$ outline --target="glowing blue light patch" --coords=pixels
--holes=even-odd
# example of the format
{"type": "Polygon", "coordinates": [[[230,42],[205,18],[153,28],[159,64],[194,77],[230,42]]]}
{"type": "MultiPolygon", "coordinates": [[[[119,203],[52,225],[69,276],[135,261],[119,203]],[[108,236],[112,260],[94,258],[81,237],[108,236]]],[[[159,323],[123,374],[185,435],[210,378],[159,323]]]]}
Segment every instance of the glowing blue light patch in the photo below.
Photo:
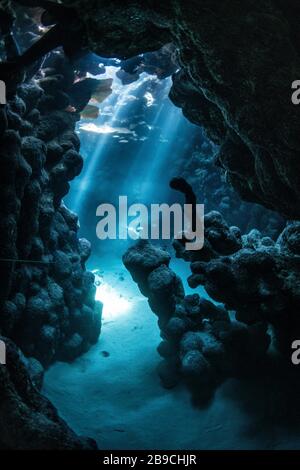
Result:
{"type": "Polygon", "coordinates": [[[97,273],[98,271],[93,271],[95,278],[96,292],[95,299],[100,301],[103,303],[103,307],[102,316],[103,320],[110,320],[127,313],[131,310],[132,306],[131,302],[119,293],[112,286],[105,282],[104,282],[102,277],[97,273]]]}

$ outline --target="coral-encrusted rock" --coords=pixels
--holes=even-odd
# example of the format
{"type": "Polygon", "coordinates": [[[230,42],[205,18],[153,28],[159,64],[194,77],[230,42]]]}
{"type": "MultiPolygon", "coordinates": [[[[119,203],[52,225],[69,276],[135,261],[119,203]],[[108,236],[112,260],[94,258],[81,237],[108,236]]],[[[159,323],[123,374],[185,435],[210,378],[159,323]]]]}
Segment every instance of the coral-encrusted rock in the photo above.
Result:
{"type": "Polygon", "coordinates": [[[194,288],[202,284],[211,298],[224,304],[228,309],[236,311],[236,316],[238,320],[249,325],[262,321],[267,322],[273,325],[278,345],[282,352],[288,352],[292,341],[300,334],[300,325],[298,312],[300,303],[300,223],[289,223],[275,243],[270,237],[265,237],[257,230],[252,230],[246,235],[241,236],[240,232],[228,228],[225,222],[220,226],[220,220],[208,213],[206,220],[218,220],[218,229],[215,237],[215,229],[210,223],[205,230],[207,238],[203,249],[198,252],[186,251],[183,244],[175,240],[174,245],[178,257],[191,261],[191,268],[192,274],[188,280],[190,286],[194,288]],[[230,241],[233,251],[227,251],[227,236],[229,232],[236,240],[234,244],[230,241]]]}
{"type": "MultiPolygon", "coordinates": [[[[22,354],[11,341],[7,340],[7,365],[0,368],[0,447],[16,449],[72,449],[93,448],[92,444],[78,438],[58,416],[54,407],[37,392],[42,386],[44,369],[56,360],[72,360],[97,342],[100,333],[102,304],[95,301],[94,275],[86,271],[85,264],[90,254],[90,243],[78,239],[78,217],[64,206],[62,198],[69,190],[69,181],[79,174],[82,168],[82,158],[79,152],[80,143],[74,127],[80,116],[71,109],[65,110],[70,103],[69,94],[75,80],[75,75],[72,64],[64,58],[62,53],[56,52],[48,57],[46,62],[53,66],[40,74],[35,64],[36,80],[30,80],[32,70],[27,70],[27,81],[22,83],[23,73],[12,75],[8,85],[8,105],[0,107],[0,266],[1,283],[0,290],[0,333],[12,339],[21,348],[22,354]]],[[[3,57],[3,47],[8,44],[4,40],[0,53],[3,57]]],[[[7,50],[7,59],[14,59],[7,50]]],[[[87,97],[81,97],[84,106],[87,97]]],[[[17,27],[13,35],[19,35],[17,27]]],[[[28,16],[25,30],[30,21],[28,16]]]]}
{"type": "Polygon", "coordinates": [[[33,384],[38,390],[41,390],[43,384],[44,374],[44,369],[40,362],[37,359],[33,358],[26,358],[24,357],[25,364],[27,368],[28,372],[28,373],[33,384]]]}
{"type": "Polygon", "coordinates": [[[149,305],[154,312],[158,314],[161,320],[168,318],[174,314],[177,302],[184,297],[184,290],[181,279],[166,265],[161,265],[161,266],[153,270],[149,275],[147,279],[147,286],[149,294],[149,305]],[[168,291],[168,296],[164,295],[168,291]]]}
{"type": "Polygon", "coordinates": [[[146,287],[146,281],[149,274],[155,269],[163,265],[168,266],[171,258],[168,252],[155,247],[146,240],[140,240],[132,249],[127,251],[123,256],[123,262],[125,266],[130,272],[134,280],[138,283],[141,290],[143,291],[146,287]]]}
{"type": "Polygon", "coordinates": [[[46,160],[46,146],[43,141],[34,137],[30,136],[31,137],[26,137],[22,139],[22,153],[33,172],[35,174],[39,175],[41,172],[46,160]]]}
{"type": "Polygon", "coordinates": [[[240,231],[237,227],[229,227],[221,214],[216,211],[212,211],[204,216],[204,245],[202,249],[198,251],[191,251],[185,250],[185,243],[184,239],[180,240],[174,240],[173,244],[177,254],[177,257],[181,257],[187,261],[207,261],[217,257],[221,254],[225,255],[229,255],[239,250],[242,246],[242,239],[240,231]]]}
{"type": "Polygon", "coordinates": [[[75,357],[80,355],[83,351],[83,339],[78,333],[74,333],[72,337],[68,339],[64,346],[63,350],[62,357],[65,360],[70,361],[75,357]]]}
{"type": "Polygon", "coordinates": [[[75,434],[59,416],[53,405],[37,391],[36,385],[40,385],[40,368],[35,361],[30,360],[29,373],[23,359],[22,355],[13,342],[6,338],[0,337],[5,342],[7,350],[6,365],[0,365],[0,427],[1,443],[5,448],[12,449],[92,449],[96,447],[92,440],[82,439],[75,434]],[[33,384],[28,373],[31,374],[35,383],[33,384]]]}
{"type": "Polygon", "coordinates": [[[62,97],[56,95],[61,92],[67,95],[73,84],[74,73],[70,64],[60,54],[54,53],[51,68],[46,70],[42,79],[19,84],[14,95],[10,95],[6,111],[1,118],[7,118],[0,144],[1,162],[1,216],[0,255],[2,259],[22,260],[16,263],[1,261],[0,268],[2,280],[0,298],[3,308],[0,323],[1,331],[15,340],[25,354],[47,366],[57,359],[71,360],[86,350],[97,341],[101,327],[101,304],[95,301],[94,276],[86,274],[85,265],[91,251],[89,242],[78,238],[78,217],[63,206],[62,197],[69,191],[69,181],[78,175],[82,168],[82,158],[79,153],[80,143],[74,129],[79,114],[64,110],[62,97]],[[50,97],[52,105],[47,107],[50,97]],[[54,79],[56,69],[58,78],[54,79]]]}
{"type": "MultiPolygon", "coordinates": [[[[197,383],[197,389],[203,387],[205,391],[205,398],[211,396],[216,385],[228,376],[240,374],[243,369],[249,370],[255,366],[257,360],[262,359],[265,355],[270,343],[266,322],[260,321],[254,325],[247,326],[231,319],[226,309],[200,297],[198,294],[185,296],[182,282],[178,277],[168,266],[170,259],[169,254],[149,243],[139,241],[136,245],[128,249],[123,258],[125,265],[138,285],[142,293],[148,297],[149,304],[154,313],[158,316],[158,322],[163,340],[158,348],[158,352],[164,359],[158,368],[158,372],[164,385],[168,388],[175,386],[180,379],[184,379],[189,383],[197,383]]],[[[216,214],[210,214],[211,227],[221,228],[228,234],[228,228],[222,218],[216,214]]],[[[232,250],[232,240],[221,237],[220,250],[228,250],[227,242],[232,250]]],[[[236,251],[240,244],[234,244],[236,251]]]]}
{"type": "Polygon", "coordinates": [[[79,251],[81,260],[83,264],[87,261],[91,253],[91,243],[87,240],[83,238],[80,238],[79,241],[79,251]]]}

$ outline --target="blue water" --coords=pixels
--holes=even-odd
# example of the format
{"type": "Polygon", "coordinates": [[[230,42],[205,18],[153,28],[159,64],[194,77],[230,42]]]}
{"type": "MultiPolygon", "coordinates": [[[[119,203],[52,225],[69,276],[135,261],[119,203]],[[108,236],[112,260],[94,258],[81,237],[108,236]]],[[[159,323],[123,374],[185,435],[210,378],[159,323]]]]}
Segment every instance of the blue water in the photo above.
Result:
{"type": "Polygon", "coordinates": [[[80,235],[90,240],[93,246],[93,258],[110,251],[119,257],[129,245],[123,241],[99,241],[96,236],[96,225],[99,220],[96,216],[96,208],[103,203],[110,203],[118,207],[118,196],[127,196],[129,205],[141,202],[149,207],[151,203],[164,203],[183,202],[182,196],[169,188],[169,181],[174,176],[180,175],[181,163],[190,151],[191,144],[200,140],[199,129],[184,118],[181,109],[175,107],[167,97],[171,84],[171,79],[159,80],[143,73],[139,80],[129,85],[122,85],[115,75],[116,69],[108,66],[107,77],[113,77],[113,93],[99,105],[100,115],[96,120],[83,120],[78,124],[77,131],[81,141],[81,151],[84,161],[84,167],[81,175],[72,182],[70,192],[64,201],[67,206],[79,215],[80,225],[80,235]]]}
{"type": "MultiPolygon", "coordinates": [[[[61,415],[77,433],[94,437],[101,449],[299,449],[299,434],[296,429],[291,432],[278,425],[262,426],[264,415],[251,413],[252,408],[248,402],[261,404],[263,410],[268,409],[271,392],[259,384],[249,392],[247,382],[244,387],[236,380],[228,380],[219,387],[213,400],[204,408],[194,408],[188,390],[182,386],[170,391],[162,388],[156,370],[160,358],[156,350],[160,337],[156,319],[145,299],[122,264],[121,256],[132,241],[113,240],[101,241],[96,238],[96,207],[103,202],[117,204],[118,195],[126,195],[130,204],[136,202],[145,203],[182,202],[181,195],[170,190],[168,184],[171,177],[180,175],[181,162],[201,138],[201,131],[184,118],[180,110],[174,107],[168,98],[170,80],[159,81],[153,77],[142,75],[138,81],[123,87],[115,76],[115,69],[109,67],[107,76],[114,78],[113,92],[104,102],[99,104],[100,116],[95,120],[81,120],[77,129],[81,142],[81,150],[84,160],[84,171],[71,185],[71,191],[64,201],[69,208],[78,213],[81,225],[80,235],[91,240],[93,251],[87,267],[96,271],[102,280],[96,295],[104,304],[102,333],[98,342],[90,351],[70,364],[56,363],[46,372],[43,393],[51,399],[61,415]]],[[[190,273],[189,264],[172,257],[171,268],[182,278],[186,293],[192,293],[186,280],[190,273]]],[[[204,289],[196,289],[200,294],[207,297],[204,289]]]]}

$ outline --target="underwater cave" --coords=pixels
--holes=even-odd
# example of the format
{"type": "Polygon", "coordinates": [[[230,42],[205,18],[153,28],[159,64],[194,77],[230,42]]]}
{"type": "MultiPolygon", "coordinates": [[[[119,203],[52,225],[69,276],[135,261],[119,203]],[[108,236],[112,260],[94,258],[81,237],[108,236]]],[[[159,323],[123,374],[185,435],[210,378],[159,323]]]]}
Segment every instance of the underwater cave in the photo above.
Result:
{"type": "Polygon", "coordinates": [[[293,84],[300,76],[299,26],[300,8],[295,1],[207,0],[134,1],[34,0],[4,1],[0,5],[0,78],[5,98],[0,100],[0,274],[0,450],[213,450],[300,450],[299,366],[300,244],[299,201],[300,109],[292,100],[293,84]],[[150,220],[147,208],[160,205],[180,210],[191,205],[193,227],[196,206],[203,205],[203,247],[189,251],[186,232],[177,230],[172,209],[168,219],[150,220]],[[106,236],[100,237],[96,226],[111,207],[113,228],[101,221],[106,236]],[[166,220],[170,226],[166,236],[149,237],[147,223],[157,233],[166,220]],[[126,219],[120,209],[121,198],[126,196],[126,219]],[[147,215],[133,222],[142,205],[147,215]]]}

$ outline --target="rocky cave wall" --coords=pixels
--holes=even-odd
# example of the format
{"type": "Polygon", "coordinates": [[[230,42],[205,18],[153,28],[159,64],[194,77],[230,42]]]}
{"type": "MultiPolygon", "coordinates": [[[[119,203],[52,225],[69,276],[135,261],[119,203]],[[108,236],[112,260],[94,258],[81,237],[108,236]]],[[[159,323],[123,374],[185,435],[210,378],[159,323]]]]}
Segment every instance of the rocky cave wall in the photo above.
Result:
{"type": "Polygon", "coordinates": [[[291,4],[273,1],[255,2],[251,1],[197,2],[199,15],[195,15],[190,2],[181,4],[178,12],[184,20],[176,30],[176,37],[182,46],[179,59],[183,68],[176,77],[171,96],[175,103],[183,108],[187,116],[199,124],[203,122],[211,138],[221,146],[218,158],[219,163],[226,171],[228,181],[245,200],[262,204],[292,219],[299,217],[299,109],[291,104],[291,84],[299,74],[299,45],[295,39],[294,10],[289,8],[291,4]],[[192,112],[196,107],[201,109],[199,114],[192,112]]]}
{"type": "Polygon", "coordinates": [[[177,174],[180,174],[192,187],[199,203],[204,204],[205,212],[216,210],[220,211],[227,222],[230,226],[238,226],[242,233],[247,233],[254,228],[258,230],[265,236],[270,236],[275,241],[283,229],[286,223],[285,219],[277,213],[267,209],[261,205],[246,202],[242,200],[227,180],[227,176],[226,172],[216,164],[216,156],[218,156],[219,147],[215,145],[204,136],[195,146],[195,144],[185,153],[184,157],[180,163],[177,174]]]}
{"type": "Polygon", "coordinates": [[[187,118],[205,128],[210,139],[220,146],[218,161],[226,172],[228,181],[244,200],[261,204],[291,219],[299,219],[299,150],[299,108],[291,104],[291,84],[300,75],[299,40],[295,18],[300,12],[295,2],[283,2],[279,0],[265,0],[259,3],[252,0],[225,0],[221,2],[217,0],[170,0],[163,2],[152,0],[140,3],[128,0],[125,4],[119,0],[112,1],[108,6],[104,1],[64,0],[63,4],[75,6],[81,18],[86,44],[100,56],[125,58],[150,50],[155,50],[169,42],[173,42],[177,49],[177,58],[180,69],[173,77],[173,84],[170,96],[174,103],[182,108],[187,118]]]}
{"type": "Polygon", "coordinates": [[[250,377],[263,371],[288,383],[297,373],[290,360],[292,342],[300,336],[299,312],[300,250],[299,222],[289,223],[276,242],[269,237],[264,236],[256,229],[243,236],[236,226],[230,227],[219,212],[213,211],[205,215],[204,248],[198,251],[186,251],[184,239],[178,239],[173,242],[177,257],[190,263],[191,273],[188,282],[191,288],[204,287],[214,303],[198,295],[185,295],[182,281],[169,266],[171,257],[169,253],[153,245],[148,240],[141,240],[123,254],[123,262],[143,295],[147,297],[150,307],[157,317],[162,339],[158,351],[163,359],[157,369],[164,385],[169,389],[183,379],[202,403],[210,399],[218,385],[228,377],[250,377]]]}
{"type": "Polygon", "coordinates": [[[74,128],[80,116],[71,105],[74,88],[75,74],[72,66],[61,52],[54,52],[44,63],[44,67],[35,80],[24,80],[22,74],[14,76],[7,85],[7,105],[1,107],[0,128],[1,181],[0,188],[1,211],[0,234],[1,313],[0,320],[0,332],[7,346],[7,365],[0,368],[0,424],[1,448],[92,448],[94,444],[76,436],[59,417],[54,407],[37,392],[42,384],[44,368],[56,360],[73,360],[98,340],[101,327],[101,303],[95,300],[94,275],[86,270],[85,264],[90,254],[91,246],[87,240],[78,238],[79,218],[65,207],[62,200],[69,190],[69,181],[78,175],[82,168],[82,158],[79,152],[80,143],[74,128]]]}
{"type": "Polygon", "coordinates": [[[44,365],[48,365],[55,359],[73,359],[96,341],[100,332],[101,316],[101,305],[94,300],[95,290],[93,275],[85,270],[85,263],[90,253],[90,244],[86,239],[78,239],[78,218],[63,205],[62,199],[69,189],[69,181],[79,174],[82,168],[82,158],[79,153],[79,140],[75,132],[75,125],[80,115],[65,109],[69,107],[68,87],[72,86],[72,71],[61,54],[57,54],[41,79],[34,82],[17,84],[16,95],[8,101],[6,110],[7,126],[3,126],[1,142],[1,178],[2,206],[1,228],[2,300],[7,298],[2,307],[1,323],[2,333],[17,341],[26,355],[35,357],[44,365]]]}

